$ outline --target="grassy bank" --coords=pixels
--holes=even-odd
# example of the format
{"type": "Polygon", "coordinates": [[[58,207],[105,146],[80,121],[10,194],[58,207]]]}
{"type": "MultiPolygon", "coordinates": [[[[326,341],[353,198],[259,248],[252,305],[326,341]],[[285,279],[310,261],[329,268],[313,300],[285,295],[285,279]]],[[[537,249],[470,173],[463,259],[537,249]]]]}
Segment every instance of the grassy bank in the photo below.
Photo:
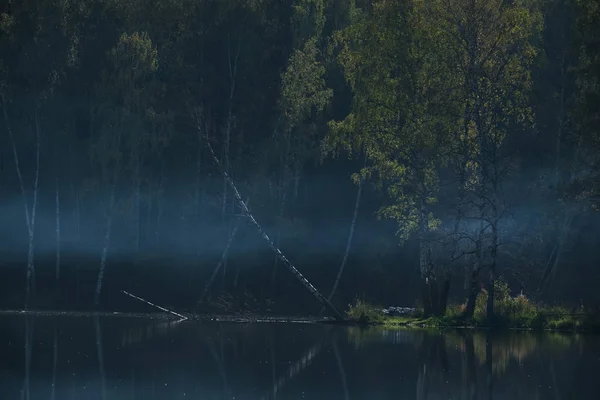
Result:
{"type": "Polygon", "coordinates": [[[483,328],[506,329],[546,330],[559,331],[587,331],[600,332],[600,314],[587,311],[582,307],[575,310],[570,310],[565,307],[536,304],[522,294],[512,297],[508,287],[503,281],[499,281],[495,293],[495,314],[493,320],[489,319],[486,313],[487,303],[487,292],[482,291],[477,298],[474,315],[470,318],[465,317],[465,304],[458,304],[450,305],[443,316],[425,316],[419,310],[411,315],[401,316],[389,316],[383,313],[382,308],[358,299],[355,304],[349,305],[347,316],[358,323],[366,325],[405,326],[413,326],[437,328],[483,328]]]}

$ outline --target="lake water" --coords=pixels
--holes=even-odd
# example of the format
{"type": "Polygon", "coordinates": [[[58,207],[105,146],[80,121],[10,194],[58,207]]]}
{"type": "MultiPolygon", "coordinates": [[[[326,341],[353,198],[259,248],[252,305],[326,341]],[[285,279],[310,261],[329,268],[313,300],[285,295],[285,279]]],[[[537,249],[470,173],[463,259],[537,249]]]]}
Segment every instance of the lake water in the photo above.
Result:
{"type": "Polygon", "coordinates": [[[204,399],[477,399],[600,399],[600,337],[589,335],[515,332],[499,334],[463,330],[444,333],[420,330],[391,331],[308,324],[260,323],[249,324],[180,322],[117,318],[55,318],[3,316],[0,320],[0,399],[204,399]]]}

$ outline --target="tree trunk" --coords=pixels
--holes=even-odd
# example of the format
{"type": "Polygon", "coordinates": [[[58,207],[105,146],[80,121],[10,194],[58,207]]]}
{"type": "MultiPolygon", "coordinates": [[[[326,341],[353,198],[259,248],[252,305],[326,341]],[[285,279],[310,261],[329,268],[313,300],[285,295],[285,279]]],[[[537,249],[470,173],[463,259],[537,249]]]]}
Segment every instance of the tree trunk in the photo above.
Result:
{"type": "Polygon", "coordinates": [[[135,181],[135,209],[136,217],[135,215],[136,223],[135,246],[135,262],[137,263],[139,255],[140,250],[141,218],[141,167],[141,163],[140,156],[138,153],[136,162],[135,181]]]}
{"type": "MultiPolygon", "coordinates": [[[[355,228],[361,197],[363,186],[363,179],[359,183],[352,220],[349,233],[345,251],[337,276],[331,291],[327,299],[331,302],[331,301],[336,291],[338,286],[346,264],[348,256],[350,251],[355,228]]],[[[366,165],[367,158],[365,154],[365,167],[366,165]]]]}
{"type": "Polygon", "coordinates": [[[562,226],[558,234],[557,241],[548,261],[545,269],[542,275],[538,289],[543,292],[551,286],[552,280],[555,275],[559,265],[561,256],[563,252],[563,247],[573,220],[575,215],[574,211],[568,209],[564,211],[564,217],[562,226]]]}
{"type": "Polygon", "coordinates": [[[221,170],[229,185],[244,214],[280,260],[315,298],[331,312],[336,319],[343,320],[342,316],[322,294],[300,273],[282,253],[278,247],[277,247],[258,223],[250,212],[240,195],[234,183],[226,172],[224,171],[209,142],[207,140],[206,142],[214,161],[221,170]]]}
{"type": "Polygon", "coordinates": [[[490,270],[488,281],[488,293],[486,309],[487,318],[488,324],[492,325],[495,320],[494,308],[495,296],[494,284],[495,286],[495,272],[492,270],[490,270]]]}
{"type": "Polygon", "coordinates": [[[108,249],[110,241],[113,220],[114,212],[115,195],[116,187],[116,179],[112,186],[109,201],[109,205],[106,228],[102,253],[101,257],[100,268],[98,275],[94,299],[94,305],[98,306],[103,283],[107,259],[108,249]]]}
{"type": "Polygon", "coordinates": [[[200,218],[201,206],[202,176],[202,163],[203,135],[198,131],[198,143],[196,165],[196,174],[195,197],[195,207],[196,221],[198,224],[200,218]]]}
{"type": "MultiPolygon", "coordinates": [[[[240,217],[236,222],[230,234],[226,245],[222,253],[221,258],[217,264],[205,286],[203,291],[200,297],[199,303],[202,303],[208,291],[214,282],[215,278],[219,271],[223,266],[226,262],[231,245],[234,239],[241,224],[242,220],[240,217]]],[[[246,201],[246,205],[249,205],[250,197],[246,201]]]]}
{"type": "Polygon", "coordinates": [[[425,199],[422,198],[421,201],[419,219],[419,266],[422,285],[422,296],[424,315],[428,316],[432,315],[435,306],[432,302],[432,295],[435,290],[435,281],[432,272],[430,260],[429,256],[430,254],[426,236],[428,223],[427,218],[427,213],[425,207],[425,199]]]}
{"type": "MultiPolygon", "coordinates": [[[[226,124],[224,145],[223,152],[223,163],[225,171],[229,174],[230,172],[229,156],[232,122],[233,100],[235,92],[237,69],[237,64],[240,48],[239,42],[238,44],[237,51],[232,62],[231,51],[231,45],[228,43],[228,60],[230,80],[230,87],[227,122],[226,124]]],[[[227,202],[227,188],[228,184],[226,178],[223,181],[223,191],[222,214],[223,220],[225,217],[226,208],[227,202]]]]}
{"type": "Polygon", "coordinates": [[[161,174],[159,183],[159,187],[157,197],[157,214],[155,235],[156,243],[158,243],[160,238],[160,229],[161,221],[163,210],[163,201],[162,197],[164,189],[164,159],[161,164],[161,174]]]}
{"type": "MultiPolygon", "coordinates": [[[[79,193],[77,190],[76,195],[76,242],[79,247],[81,240],[81,233],[80,204],[79,193]]],[[[79,299],[80,289],[80,271],[79,256],[76,265],[76,298],[79,299]]]]}
{"type": "Polygon", "coordinates": [[[28,254],[26,276],[26,288],[25,309],[28,308],[31,292],[35,290],[34,243],[35,221],[37,203],[40,159],[40,132],[37,108],[37,104],[34,112],[35,118],[36,142],[36,166],[33,193],[33,202],[31,212],[31,216],[30,214],[24,182],[22,177],[16,144],[12,130],[9,122],[6,101],[2,95],[3,114],[6,126],[11,142],[14,159],[17,175],[19,181],[25,212],[26,221],[28,233],[28,254]]]}
{"type": "Polygon", "coordinates": [[[468,319],[472,319],[474,315],[476,300],[479,294],[480,288],[478,283],[479,271],[479,266],[477,262],[472,267],[469,276],[469,283],[467,301],[465,313],[465,317],[468,319]]]}
{"type": "Polygon", "coordinates": [[[439,288],[439,292],[437,300],[437,307],[436,316],[444,316],[447,308],[448,299],[451,281],[451,276],[444,276],[444,277],[439,288]]]}
{"type": "Polygon", "coordinates": [[[55,279],[57,287],[59,282],[60,276],[60,266],[61,258],[60,260],[61,253],[60,244],[61,240],[60,231],[60,199],[59,194],[58,177],[56,183],[55,204],[56,202],[56,262],[55,279]]]}
{"type": "Polygon", "coordinates": [[[557,116],[558,122],[555,147],[555,177],[554,182],[555,190],[559,190],[561,166],[560,167],[562,137],[564,121],[565,83],[565,74],[566,70],[565,63],[565,58],[566,48],[564,45],[561,57],[561,72],[559,108],[558,114],[557,116]]]}

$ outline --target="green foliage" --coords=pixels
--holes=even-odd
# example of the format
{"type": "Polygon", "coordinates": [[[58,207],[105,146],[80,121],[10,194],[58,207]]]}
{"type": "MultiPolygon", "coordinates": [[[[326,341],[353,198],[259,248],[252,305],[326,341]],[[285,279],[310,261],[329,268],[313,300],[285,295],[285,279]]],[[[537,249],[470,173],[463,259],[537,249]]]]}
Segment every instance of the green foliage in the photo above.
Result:
{"type": "Polygon", "coordinates": [[[363,324],[375,323],[379,323],[384,320],[384,316],[380,308],[374,306],[363,300],[357,298],[355,304],[349,304],[347,314],[349,318],[363,324]]]}
{"type": "MultiPolygon", "coordinates": [[[[498,318],[503,319],[505,323],[518,327],[533,327],[541,324],[541,316],[538,308],[522,293],[514,297],[511,294],[508,283],[501,277],[495,281],[494,288],[494,311],[498,318]]],[[[488,292],[484,288],[477,296],[474,317],[480,324],[486,321],[487,313],[487,308],[488,292]]]]}
{"type": "MultiPolygon", "coordinates": [[[[533,329],[568,330],[586,330],[595,329],[598,325],[592,314],[575,314],[566,308],[558,306],[548,307],[534,303],[522,293],[516,296],[512,296],[507,282],[500,277],[495,283],[495,314],[497,325],[501,327],[533,329]]],[[[488,292],[484,289],[479,294],[476,301],[473,321],[467,321],[464,317],[465,305],[450,305],[443,317],[430,321],[433,326],[463,326],[467,325],[478,326],[485,326],[487,322],[487,304],[488,292]]]]}
{"type": "Polygon", "coordinates": [[[432,50],[435,46],[435,42],[418,6],[402,2],[376,1],[371,13],[356,11],[353,17],[353,23],[335,36],[335,43],[339,50],[339,61],[347,81],[353,92],[352,110],[343,121],[331,122],[326,145],[327,150],[336,153],[342,150],[358,153],[365,152],[370,162],[361,175],[373,179],[375,184],[386,192],[389,202],[380,209],[379,216],[397,221],[399,238],[406,239],[417,229],[421,220],[427,217],[426,227],[435,227],[435,219],[429,211],[422,212],[422,206],[435,204],[439,182],[438,171],[445,161],[438,150],[448,134],[445,108],[441,106],[445,100],[441,86],[445,80],[443,73],[435,74],[439,54],[432,50]]]}
{"type": "Polygon", "coordinates": [[[282,77],[281,107],[288,126],[293,127],[307,119],[322,111],[332,98],[332,90],[326,88],[324,78],[325,68],[318,59],[319,53],[317,46],[317,38],[312,38],[306,42],[303,48],[295,50],[290,58],[289,65],[282,77]]]}

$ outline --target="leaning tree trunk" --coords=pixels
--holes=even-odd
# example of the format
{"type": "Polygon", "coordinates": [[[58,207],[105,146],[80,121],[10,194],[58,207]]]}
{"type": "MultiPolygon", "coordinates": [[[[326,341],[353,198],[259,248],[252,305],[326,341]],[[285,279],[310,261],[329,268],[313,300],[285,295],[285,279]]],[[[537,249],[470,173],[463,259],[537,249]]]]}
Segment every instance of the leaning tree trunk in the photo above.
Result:
{"type": "MultiPolygon", "coordinates": [[[[228,60],[230,84],[230,89],[228,105],[228,114],[224,138],[223,155],[223,163],[225,171],[229,174],[230,170],[229,156],[233,113],[233,101],[235,93],[236,83],[237,67],[238,57],[239,59],[240,46],[238,42],[237,52],[234,57],[232,63],[231,48],[230,43],[228,46],[228,60]]],[[[224,219],[225,217],[227,202],[227,181],[225,178],[223,182],[222,217],[224,219]]]]}
{"type": "Polygon", "coordinates": [[[94,305],[98,306],[104,278],[105,271],[107,260],[108,249],[110,241],[113,221],[116,185],[116,177],[111,188],[109,201],[109,205],[104,242],[101,259],[100,268],[98,275],[94,299],[94,305]]]}
{"type": "MultiPolygon", "coordinates": [[[[361,179],[359,183],[352,220],[346,247],[344,255],[333,286],[327,300],[331,301],[336,291],[338,286],[346,264],[348,256],[350,251],[354,233],[361,197],[363,186],[363,180],[361,179]]],[[[365,155],[365,167],[366,165],[367,158],[365,155]]]]}
{"type": "Polygon", "coordinates": [[[268,244],[277,256],[284,266],[286,266],[292,273],[322,305],[326,307],[333,315],[337,320],[343,320],[342,316],[324,296],[299,272],[283,254],[278,247],[277,247],[258,223],[250,212],[238,191],[234,183],[230,178],[226,171],[224,171],[213,149],[208,140],[206,140],[207,145],[214,161],[221,170],[224,177],[227,181],[235,197],[238,202],[243,213],[249,221],[268,244]]]}
{"type": "MultiPolygon", "coordinates": [[[[226,262],[230,248],[241,224],[241,219],[238,219],[235,224],[230,234],[226,245],[222,253],[221,259],[220,259],[212,273],[204,288],[200,298],[199,303],[202,303],[214,281],[219,271],[224,265],[226,262]]],[[[246,201],[246,205],[249,205],[249,197],[246,201]]]]}

